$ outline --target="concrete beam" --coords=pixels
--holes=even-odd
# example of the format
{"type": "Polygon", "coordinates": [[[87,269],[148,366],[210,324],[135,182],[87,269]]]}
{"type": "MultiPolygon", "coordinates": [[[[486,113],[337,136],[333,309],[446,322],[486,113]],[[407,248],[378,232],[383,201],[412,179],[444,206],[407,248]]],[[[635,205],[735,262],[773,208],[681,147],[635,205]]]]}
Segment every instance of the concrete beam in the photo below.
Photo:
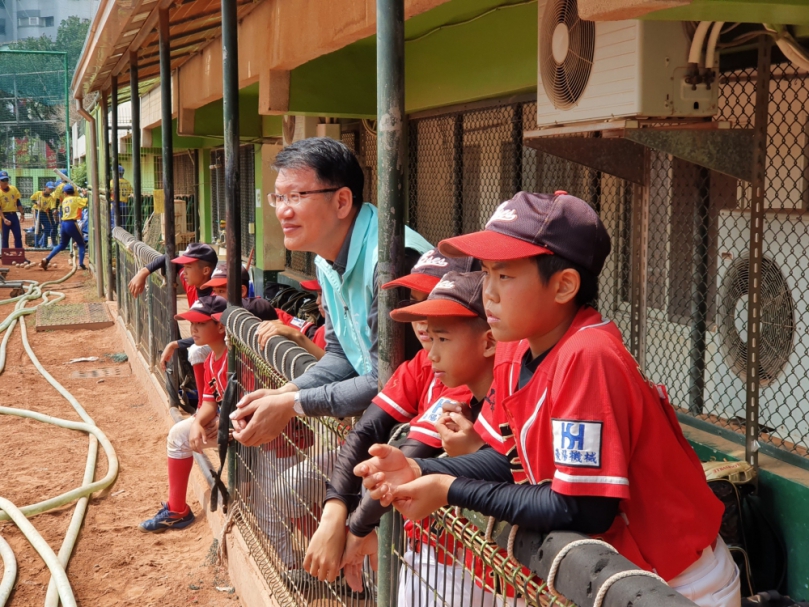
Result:
{"type": "Polygon", "coordinates": [[[282,115],[288,112],[289,108],[290,88],[290,76],[291,72],[287,70],[267,70],[260,75],[259,80],[259,113],[263,115],[282,115]]]}
{"type": "Polygon", "coordinates": [[[578,0],[578,6],[579,16],[583,19],[591,21],[612,21],[636,19],[646,14],[661,10],[690,5],[692,0],[578,0]]]}

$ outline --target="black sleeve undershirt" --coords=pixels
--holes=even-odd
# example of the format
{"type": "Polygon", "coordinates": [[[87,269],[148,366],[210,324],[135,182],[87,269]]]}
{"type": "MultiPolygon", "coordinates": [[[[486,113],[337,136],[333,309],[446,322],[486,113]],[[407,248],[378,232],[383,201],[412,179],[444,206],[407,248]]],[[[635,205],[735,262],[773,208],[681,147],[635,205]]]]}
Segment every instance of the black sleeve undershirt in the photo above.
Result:
{"type": "Polygon", "coordinates": [[[423,474],[448,474],[456,477],[449,489],[448,498],[449,505],[466,508],[524,528],[544,533],[554,530],[567,530],[592,535],[604,533],[609,529],[618,513],[620,499],[597,496],[569,496],[553,491],[550,483],[535,485],[514,485],[508,459],[491,448],[483,448],[474,453],[454,458],[417,460],[423,474]]]}
{"type": "Polygon", "coordinates": [[[146,265],[146,267],[150,274],[151,274],[160,269],[165,276],[165,272],[166,254],[158,256],[155,260],[150,263],[146,265]]]}

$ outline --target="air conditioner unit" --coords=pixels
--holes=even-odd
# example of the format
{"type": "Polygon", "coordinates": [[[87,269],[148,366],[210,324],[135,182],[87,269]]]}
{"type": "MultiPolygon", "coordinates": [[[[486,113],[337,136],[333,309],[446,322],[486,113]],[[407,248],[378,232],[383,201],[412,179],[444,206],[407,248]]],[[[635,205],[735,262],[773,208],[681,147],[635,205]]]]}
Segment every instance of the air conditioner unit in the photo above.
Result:
{"type": "MultiPolygon", "coordinates": [[[[809,215],[802,213],[767,212],[765,216],[761,273],[761,338],[759,342],[760,424],[772,429],[775,437],[803,445],[809,430],[809,337],[807,330],[809,302],[809,215]]],[[[717,333],[715,347],[710,347],[706,371],[706,391],[705,412],[726,419],[745,418],[746,393],[748,276],[750,215],[748,211],[720,211],[718,230],[717,307],[717,333]]]]}
{"type": "Polygon", "coordinates": [[[539,0],[537,126],[541,128],[554,125],[607,120],[618,118],[644,118],[703,117],[715,115],[717,108],[717,85],[699,84],[693,87],[685,82],[690,41],[681,22],[627,20],[610,22],[592,22],[579,19],[576,0],[539,0]]]}

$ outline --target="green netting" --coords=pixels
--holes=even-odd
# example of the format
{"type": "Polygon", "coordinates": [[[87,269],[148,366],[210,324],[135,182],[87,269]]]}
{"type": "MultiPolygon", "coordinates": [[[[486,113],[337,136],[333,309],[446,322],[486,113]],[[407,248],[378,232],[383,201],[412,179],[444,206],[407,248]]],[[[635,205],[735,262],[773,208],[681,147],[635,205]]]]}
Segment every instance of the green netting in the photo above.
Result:
{"type": "MultiPolygon", "coordinates": [[[[0,168],[8,171],[32,169],[66,169],[69,164],[67,113],[67,96],[66,55],[60,52],[45,52],[0,50],[0,168]]],[[[38,185],[31,174],[23,176],[32,180],[32,187],[38,185]]]]}

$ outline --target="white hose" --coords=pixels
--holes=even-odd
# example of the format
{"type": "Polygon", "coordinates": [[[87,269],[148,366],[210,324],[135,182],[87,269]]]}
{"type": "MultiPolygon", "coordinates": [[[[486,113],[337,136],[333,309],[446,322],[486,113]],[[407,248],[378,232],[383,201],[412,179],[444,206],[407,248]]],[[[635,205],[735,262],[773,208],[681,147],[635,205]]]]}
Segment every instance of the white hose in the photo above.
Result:
{"type": "Polygon", "coordinates": [[[709,70],[713,68],[715,63],[716,47],[724,22],[715,22],[712,27],[708,41],[706,53],[705,67],[709,70]]]}
{"type": "Polygon", "coordinates": [[[5,605],[13,589],[17,573],[17,566],[14,554],[9,544],[0,536],[0,553],[4,566],[4,571],[2,579],[0,579],[0,605],[5,605]]]}
{"type": "Polygon", "coordinates": [[[695,64],[699,64],[700,62],[703,45],[711,23],[710,21],[703,21],[699,23],[692,39],[688,60],[689,63],[695,64]]]}
{"type": "Polygon", "coordinates": [[[765,29],[774,35],[775,42],[784,55],[788,59],[799,68],[804,70],[809,71],[809,52],[798,43],[786,29],[784,25],[767,24],[763,24],[765,29]]]}

